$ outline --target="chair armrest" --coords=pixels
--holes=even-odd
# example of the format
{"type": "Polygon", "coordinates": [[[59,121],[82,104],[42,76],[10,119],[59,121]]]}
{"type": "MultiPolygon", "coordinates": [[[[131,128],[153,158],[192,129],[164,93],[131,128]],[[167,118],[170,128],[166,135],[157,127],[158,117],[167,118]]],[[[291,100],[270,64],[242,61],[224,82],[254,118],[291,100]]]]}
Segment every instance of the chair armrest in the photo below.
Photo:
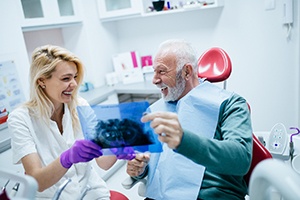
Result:
{"type": "Polygon", "coordinates": [[[138,187],[138,192],[139,196],[144,197],[145,197],[146,189],[147,179],[145,178],[140,179],[136,179],[132,177],[128,176],[130,177],[128,177],[121,183],[124,188],[128,190],[130,189],[138,183],[140,182],[139,189],[138,187]]]}
{"type": "Polygon", "coordinates": [[[121,183],[124,188],[128,190],[132,188],[135,184],[139,182],[139,180],[137,180],[129,176],[130,177],[128,177],[121,183]]]}

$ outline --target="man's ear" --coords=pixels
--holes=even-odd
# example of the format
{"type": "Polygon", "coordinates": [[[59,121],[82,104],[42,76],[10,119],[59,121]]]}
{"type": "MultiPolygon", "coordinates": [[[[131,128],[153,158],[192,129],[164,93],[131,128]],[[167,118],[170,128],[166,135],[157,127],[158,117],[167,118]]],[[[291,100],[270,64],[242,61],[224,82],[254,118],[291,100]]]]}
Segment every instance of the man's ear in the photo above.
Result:
{"type": "Polygon", "coordinates": [[[193,76],[193,69],[191,65],[192,64],[186,64],[183,69],[183,75],[186,80],[190,77],[193,76]]]}

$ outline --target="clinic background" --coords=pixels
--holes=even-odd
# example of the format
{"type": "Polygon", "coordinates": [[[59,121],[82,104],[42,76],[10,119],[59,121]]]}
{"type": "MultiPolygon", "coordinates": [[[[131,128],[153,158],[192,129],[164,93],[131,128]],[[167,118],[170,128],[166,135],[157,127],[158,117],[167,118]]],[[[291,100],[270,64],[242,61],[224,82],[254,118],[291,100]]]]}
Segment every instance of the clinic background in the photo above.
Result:
{"type": "Polygon", "coordinates": [[[31,52],[38,46],[48,43],[63,46],[78,55],[83,61],[87,70],[85,80],[93,83],[96,88],[105,84],[105,74],[113,71],[112,55],[127,51],[136,51],[141,55],[153,55],[161,42],[170,38],[183,38],[191,42],[197,49],[199,56],[207,49],[213,46],[218,46],[226,50],[231,58],[233,69],[232,73],[227,82],[227,89],[238,93],[246,98],[251,107],[252,122],[254,131],[269,131],[275,123],[281,122],[287,127],[300,125],[300,97],[299,68],[300,64],[299,55],[300,42],[299,25],[299,11],[300,6],[298,0],[294,0],[293,26],[289,35],[288,28],[283,23],[283,0],[275,0],[275,8],[267,11],[264,5],[270,0],[225,0],[224,7],[220,8],[166,15],[130,19],[108,22],[101,22],[98,15],[97,4],[96,0],[79,0],[82,23],[77,25],[33,31],[22,31],[20,24],[22,13],[19,0],[0,0],[1,29],[0,34],[0,60],[6,60],[11,59],[15,60],[16,65],[25,96],[29,98],[29,69],[31,52]]]}

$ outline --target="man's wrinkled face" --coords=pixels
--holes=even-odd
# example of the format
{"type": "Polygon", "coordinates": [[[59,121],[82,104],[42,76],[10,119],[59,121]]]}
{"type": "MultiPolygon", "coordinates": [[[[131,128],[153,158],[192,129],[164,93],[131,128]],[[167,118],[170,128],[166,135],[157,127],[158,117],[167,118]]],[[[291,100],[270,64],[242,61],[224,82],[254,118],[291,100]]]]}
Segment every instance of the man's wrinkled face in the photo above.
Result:
{"type": "Polygon", "coordinates": [[[161,92],[163,97],[165,101],[174,101],[179,99],[185,89],[186,82],[184,78],[182,76],[181,70],[177,72],[176,70],[177,66],[177,64],[174,58],[173,60],[171,56],[165,56],[163,57],[157,56],[154,61],[154,66],[153,64],[154,71],[153,84],[154,84],[161,89],[161,92]]]}

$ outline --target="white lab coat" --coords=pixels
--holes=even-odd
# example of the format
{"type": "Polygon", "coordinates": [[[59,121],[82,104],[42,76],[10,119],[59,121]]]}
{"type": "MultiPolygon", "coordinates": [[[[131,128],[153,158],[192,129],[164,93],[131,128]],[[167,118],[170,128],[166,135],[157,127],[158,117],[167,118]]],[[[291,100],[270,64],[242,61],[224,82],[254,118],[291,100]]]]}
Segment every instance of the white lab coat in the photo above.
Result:
{"type": "MultiPolygon", "coordinates": [[[[51,120],[50,127],[39,117],[30,112],[26,107],[20,107],[16,109],[9,115],[8,124],[9,130],[12,136],[12,142],[11,140],[13,155],[13,160],[14,164],[20,163],[21,158],[31,153],[37,153],[40,157],[43,166],[47,166],[54,160],[60,156],[62,152],[66,150],[72,146],[75,140],[83,138],[82,132],[74,132],[72,126],[70,112],[67,105],[65,105],[65,112],[63,118],[63,134],[61,134],[55,122],[51,120]]],[[[106,184],[102,178],[96,172],[92,167],[90,162],[88,163],[82,163],[74,164],[61,179],[61,180],[51,187],[44,191],[37,193],[37,199],[51,199],[58,188],[68,177],[72,180],[66,187],[61,194],[60,199],[78,199],[83,191],[88,187],[95,188],[88,191],[84,199],[109,199],[110,194],[106,184]]],[[[87,101],[79,97],[79,105],[88,105],[87,101]]]]}

